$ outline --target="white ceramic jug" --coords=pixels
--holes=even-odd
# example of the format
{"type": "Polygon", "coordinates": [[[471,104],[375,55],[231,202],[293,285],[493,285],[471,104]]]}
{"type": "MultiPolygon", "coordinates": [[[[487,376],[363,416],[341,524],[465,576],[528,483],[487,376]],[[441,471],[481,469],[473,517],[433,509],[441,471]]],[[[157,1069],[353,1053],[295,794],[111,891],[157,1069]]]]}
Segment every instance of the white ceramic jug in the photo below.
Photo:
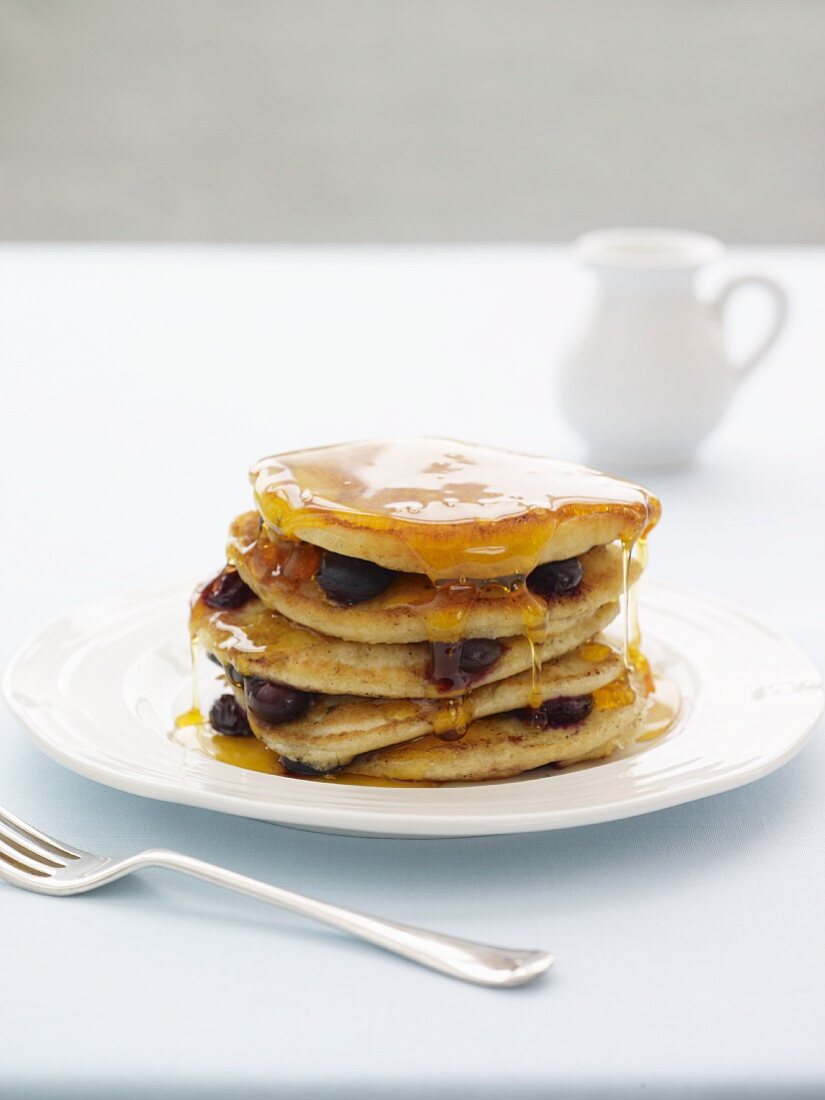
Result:
{"type": "Polygon", "coordinates": [[[722,243],[704,234],[664,229],[612,229],[586,234],[573,244],[574,254],[597,275],[598,289],[594,307],[577,341],[562,360],[561,399],[565,414],[590,447],[592,457],[604,464],[636,466],[680,463],[688,460],[723,415],[738,384],[764,356],[780,334],[786,315],[786,293],[765,275],[744,274],[728,282],[710,303],[699,300],[693,287],[696,270],[724,254],[722,243]],[[726,307],[732,295],[743,286],[760,286],[773,297],[772,318],[758,348],[742,361],[734,362],[725,353],[723,325],[726,307]]]}

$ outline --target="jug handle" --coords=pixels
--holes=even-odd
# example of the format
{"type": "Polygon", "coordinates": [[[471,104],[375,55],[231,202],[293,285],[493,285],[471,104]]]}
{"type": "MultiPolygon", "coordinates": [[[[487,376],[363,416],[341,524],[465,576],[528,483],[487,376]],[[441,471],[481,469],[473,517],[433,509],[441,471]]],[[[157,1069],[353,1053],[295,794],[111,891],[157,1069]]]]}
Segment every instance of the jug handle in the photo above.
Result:
{"type": "Polygon", "coordinates": [[[758,274],[744,274],[734,278],[724,285],[710,305],[723,327],[727,306],[732,296],[743,287],[761,287],[772,297],[774,305],[774,314],[771,324],[758,346],[748,355],[733,364],[740,381],[764,357],[776,341],[785,325],[788,310],[787,295],[780,285],[766,276],[758,274]]]}

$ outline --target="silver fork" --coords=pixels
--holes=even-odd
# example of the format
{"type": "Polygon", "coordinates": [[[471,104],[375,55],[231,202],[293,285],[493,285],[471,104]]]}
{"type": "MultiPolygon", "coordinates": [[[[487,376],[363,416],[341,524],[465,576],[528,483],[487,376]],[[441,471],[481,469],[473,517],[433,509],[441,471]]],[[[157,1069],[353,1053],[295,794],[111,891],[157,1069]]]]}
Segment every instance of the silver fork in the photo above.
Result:
{"type": "Polygon", "coordinates": [[[452,977],[486,986],[509,987],[523,985],[545,972],[554,963],[553,955],[543,951],[499,948],[388,921],[297,894],[171,850],[150,849],[118,861],[77,849],[40,832],[0,807],[0,879],[27,890],[52,896],[65,896],[91,891],[143,868],[156,867],[178,871],[255,898],[331,926],[452,977]]]}

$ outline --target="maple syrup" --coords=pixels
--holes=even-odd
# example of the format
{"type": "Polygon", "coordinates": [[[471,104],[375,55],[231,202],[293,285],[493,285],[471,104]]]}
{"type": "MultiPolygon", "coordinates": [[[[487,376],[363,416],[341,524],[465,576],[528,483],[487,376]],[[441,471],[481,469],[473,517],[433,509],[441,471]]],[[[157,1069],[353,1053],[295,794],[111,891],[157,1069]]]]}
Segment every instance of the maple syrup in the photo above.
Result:
{"type": "MultiPolygon", "coordinates": [[[[438,704],[433,721],[437,735],[452,739],[463,735],[472,714],[473,674],[461,671],[460,656],[469,612],[481,593],[506,599],[517,609],[531,653],[531,708],[542,705],[542,646],[547,636],[553,603],[529,591],[526,578],[543,562],[575,557],[603,541],[621,540],[625,664],[650,691],[654,685],[642,653],[630,567],[633,553],[643,556],[646,536],[659,519],[659,502],[642,487],[574,464],[436,438],[354,443],[273,456],[256,463],[249,474],[261,518],[253,537],[231,537],[227,554],[231,565],[253,553],[265,563],[267,575],[286,585],[299,586],[317,577],[325,550],[362,557],[396,573],[391,600],[421,607],[431,648],[432,679],[462,693],[438,704]]],[[[310,645],[324,637],[273,612],[267,625],[245,629],[218,621],[231,635],[231,647],[254,653],[274,643],[281,647],[310,645]]],[[[596,707],[621,706],[634,694],[628,681],[601,689],[593,696],[596,707]]],[[[192,710],[178,720],[182,725],[203,723],[195,698],[192,710]]]]}
{"type": "Polygon", "coordinates": [[[362,786],[412,788],[440,786],[438,783],[420,782],[409,782],[338,772],[315,776],[297,774],[287,770],[276,753],[254,736],[234,737],[212,733],[203,726],[197,733],[197,744],[204,753],[214,759],[235,767],[307,782],[362,786]]]}
{"type": "Polygon", "coordinates": [[[200,709],[199,666],[199,642],[196,633],[193,629],[190,633],[190,667],[191,689],[191,708],[175,717],[175,726],[180,729],[203,726],[205,719],[200,709]]]}
{"type": "Polygon", "coordinates": [[[609,645],[597,642],[589,642],[581,644],[577,649],[576,653],[585,660],[594,663],[598,663],[610,656],[613,651],[609,645]]]}
{"type": "Polygon", "coordinates": [[[182,728],[202,726],[205,724],[206,720],[198,707],[194,706],[188,710],[176,716],[175,721],[176,728],[182,728]]]}
{"type": "Polygon", "coordinates": [[[435,735],[447,741],[460,739],[465,733],[473,717],[473,710],[470,698],[470,693],[466,692],[461,696],[445,700],[433,710],[431,720],[435,735]]]}
{"type": "Polygon", "coordinates": [[[652,689],[648,694],[643,722],[643,733],[637,738],[637,742],[647,742],[661,738],[673,727],[679,715],[681,706],[681,697],[677,684],[672,680],[665,677],[651,677],[652,689]]]}
{"type": "MultiPolygon", "coordinates": [[[[282,535],[324,545],[324,539],[305,537],[334,527],[342,537],[355,532],[388,536],[375,541],[383,556],[391,549],[415,564],[408,572],[422,572],[433,581],[525,576],[534,569],[563,524],[577,518],[593,520],[609,515],[618,522],[615,537],[637,538],[658,521],[659,503],[644,488],[571,463],[440,439],[411,439],[346,444],[274,456],[258,461],[249,474],[264,523],[282,535]]],[[[378,563],[394,569],[399,566],[375,556],[378,563]]]]}
{"type": "Polygon", "coordinates": [[[595,690],[592,694],[595,708],[599,710],[610,710],[629,705],[635,701],[636,695],[626,672],[625,674],[608,684],[595,690]]]}
{"type": "Polygon", "coordinates": [[[294,622],[274,611],[265,615],[255,614],[249,616],[235,615],[231,620],[225,613],[211,609],[201,593],[192,604],[190,624],[196,631],[201,621],[208,618],[224,637],[221,643],[221,649],[247,654],[263,653],[269,648],[274,648],[281,652],[297,652],[312,648],[324,642],[324,636],[309,628],[294,622]]]}

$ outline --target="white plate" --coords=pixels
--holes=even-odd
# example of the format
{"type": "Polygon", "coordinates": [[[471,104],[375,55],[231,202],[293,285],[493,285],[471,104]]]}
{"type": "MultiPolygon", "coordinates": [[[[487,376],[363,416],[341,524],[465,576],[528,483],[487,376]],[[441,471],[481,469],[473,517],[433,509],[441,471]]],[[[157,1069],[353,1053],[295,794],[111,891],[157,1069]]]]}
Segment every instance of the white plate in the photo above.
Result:
{"type": "Polygon", "coordinates": [[[17,654],[3,680],[6,697],[37,743],[49,756],[85,776],[132,793],[304,828],[376,836],[470,836],[547,830],[603,822],[653,811],[737,787],[764,776],[790,759],[805,742],[823,709],[823,688],[815,667],[793,643],[743,613],[700,592],[646,580],[640,603],[646,650],[656,670],[677,682],[683,699],[678,721],[666,736],[598,763],[490,784],[413,789],[364,787],[308,782],[249,771],[221,763],[170,739],[175,714],[187,709],[190,671],[186,619],[188,593],[180,590],[131,594],[111,603],[86,607],[41,629],[17,654]]]}

